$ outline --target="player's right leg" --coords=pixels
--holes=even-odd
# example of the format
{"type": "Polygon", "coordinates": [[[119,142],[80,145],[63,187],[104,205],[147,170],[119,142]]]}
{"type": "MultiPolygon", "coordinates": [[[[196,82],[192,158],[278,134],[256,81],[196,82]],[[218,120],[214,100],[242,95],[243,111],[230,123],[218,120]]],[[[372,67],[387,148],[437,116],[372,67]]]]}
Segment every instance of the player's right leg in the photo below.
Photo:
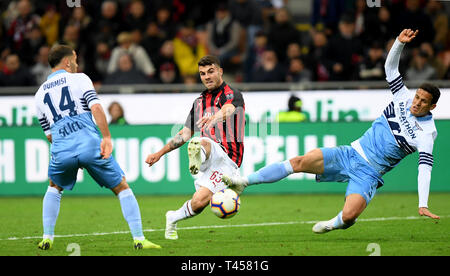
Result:
{"type": "Polygon", "coordinates": [[[239,195],[247,186],[265,183],[273,183],[283,179],[293,173],[303,172],[317,174],[323,173],[324,169],[323,156],[321,149],[315,149],[302,156],[298,156],[286,161],[274,163],[262,168],[246,177],[223,175],[222,180],[229,188],[235,190],[239,195]]]}
{"type": "Polygon", "coordinates": [[[189,169],[192,175],[195,175],[199,173],[201,165],[208,159],[211,151],[211,145],[209,141],[205,139],[201,139],[200,137],[196,137],[192,138],[188,145],[188,151],[189,169]]]}
{"type": "Polygon", "coordinates": [[[38,244],[38,248],[43,250],[47,250],[52,248],[54,237],[54,230],[57,218],[59,214],[60,206],[61,196],[63,189],[55,184],[49,179],[49,186],[43,200],[43,228],[44,232],[43,235],[43,240],[38,244]]]}

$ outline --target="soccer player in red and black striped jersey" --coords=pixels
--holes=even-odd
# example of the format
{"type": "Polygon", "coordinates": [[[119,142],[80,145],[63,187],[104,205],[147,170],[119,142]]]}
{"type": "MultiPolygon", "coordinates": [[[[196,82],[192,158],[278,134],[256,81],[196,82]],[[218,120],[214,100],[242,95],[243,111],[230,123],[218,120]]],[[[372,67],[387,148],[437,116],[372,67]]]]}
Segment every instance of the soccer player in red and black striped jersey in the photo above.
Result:
{"type": "Polygon", "coordinates": [[[218,191],[227,188],[221,180],[223,174],[238,176],[243,157],[244,151],[245,105],[241,92],[232,88],[222,80],[223,70],[218,59],[214,56],[205,56],[198,62],[200,78],[206,89],[194,102],[182,130],[167,144],[158,152],[148,155],[146,162],[151,166],[155,163],[165,154],[181,146],[191,139],[188,146],[189,170],[194,175],[200,173],[194,184],[196,191],[191,199],[187,201],[177,211],[167,211],[166,216],[166,228],[165,235],[166,239],[178,239],[176,225],[178,221],[192,217],[200,213],[209,203],[213,194],[218,191]],[[200,132],[200,137],[191,138],[195,132],[200,132]]]}

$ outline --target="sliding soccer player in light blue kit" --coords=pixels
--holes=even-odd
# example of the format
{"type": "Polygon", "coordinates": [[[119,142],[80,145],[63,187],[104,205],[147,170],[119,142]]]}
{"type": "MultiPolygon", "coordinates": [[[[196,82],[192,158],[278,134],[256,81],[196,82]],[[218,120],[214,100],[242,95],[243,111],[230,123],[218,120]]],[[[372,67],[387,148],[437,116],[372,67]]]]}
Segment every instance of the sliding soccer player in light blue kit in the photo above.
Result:
{"type": "Polygon", "coordinates": [[[48,59],[53,72],[41,86],[35,96],[35,100],[38,119],[51,145],[51,158],[48,170],[49,180],[49,186],[43,200],[43,227],[44,231],[43,240],[39,243],[38,248],[45,250],[52,248],[54,236],[54,230],[60,207],[61,196],[64,189],[73,190],[79,168],[84,168],[99,185],[111,189],[119,199],[124,217],[128,223],[134,242],[134,248],[138,249],[147,248],[160,248],[160,246],[152,243],[144,238],[139,207],[135,197],[127,183],[123,172],[116,161],[111,155],[112,151],[111,137],[105,115],[90,78],[82,73],[77,73],[77,56],[74,50],[69,46],[62,45],[51,48],[48,59]],[[101,136],[93,120],[92,115],[100,130],[101,136]]]}
{"type": "Polygon", "coordinates": [[[280,180],[294,173],[302,172],[316,174],[317,182],[348,182],[345,204],[342,211],[331,220],[319,222],[313,226],[313,233],[324,233],[337,229],[345,229],[353,225],[358,217],[367,206],[375,194],[377,189],[384,184],[382,176],[393,168],[404,158],[415,151],[419,151],[418,179],[419,214],[438,219],[440,218],[428,210],[428,200],[433,160],[433,146],[437,133],[431,111],[435,108],[440,95],[439,89],[431,84],[422,84],[416,92],[410,92],[403,83],[398,67],[401,53],[405,44],[411,41],[419,32],[406,29],[400,33],[390,51],[385,64],[386,78],[393,96],[393,100],[386,108],[381,116],[373,122],[371,128],[367,130],[361,138],[355,141],[349,146],[315,149],[303,156],[299,156],[287,161],[271,164],[244,178],[226,176],[222,177],[223,182],[232,189],[240,193],[248,186],[261,183],[272,183],[280,180]]]}

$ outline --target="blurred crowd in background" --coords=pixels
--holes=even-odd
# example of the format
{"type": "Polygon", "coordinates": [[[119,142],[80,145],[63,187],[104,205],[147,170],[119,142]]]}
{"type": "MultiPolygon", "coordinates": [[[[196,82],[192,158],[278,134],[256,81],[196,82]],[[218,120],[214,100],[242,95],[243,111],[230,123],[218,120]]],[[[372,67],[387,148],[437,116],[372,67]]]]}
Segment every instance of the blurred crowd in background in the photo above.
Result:
{"type": "Polygon", "coordinates": [[[68,2],[77,4],[77,0],[1,0],[0,5],[0,86],[29,86],[40,85],[47,77],[50,71],[47,60],[50,48],[57,44],[68,44],[77,51],[79,70],[89,75],[96,84],[199,83],[197,61],[206,54],[217,55],[220,59],[227,79],[236,82],[282,82],[384,80],[384,60],[396,36],[404,28],[419,29],[419,35],[405,50],[401,59],[400,70],[406,80],[433,80],[450,78],[450,65],[449,11],[443,1],[401,0],[381,1],[381,7],[368,7],[366,0],[310,0],[311,12],[307,22],[297,19],[288,8],[289,2],[304,0],[227,0],[218,1],[198,0],[117,0],[91,1],[79,0],[80,7],[69,7],[68,2]]]}

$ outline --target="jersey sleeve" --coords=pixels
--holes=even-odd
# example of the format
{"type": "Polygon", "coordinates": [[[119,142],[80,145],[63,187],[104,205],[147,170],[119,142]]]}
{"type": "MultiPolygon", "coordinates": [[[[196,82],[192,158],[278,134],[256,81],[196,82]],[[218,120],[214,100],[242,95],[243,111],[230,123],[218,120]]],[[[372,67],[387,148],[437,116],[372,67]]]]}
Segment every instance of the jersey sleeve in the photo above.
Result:
{"type": "Polygon", "coordinates": [[[93,105],[99,103],[100,105],[100,101],[90,78],[85,74],[81,73],[79,76],[79,80],[78,83],[81,94],[80,96],[84,101],[84,102],[89,108],[90,109],[93,105]]]}
{"type": "Polygon", "coordinates": [[[244,105],[244,100],[242,95],[243,94],[238,91],[235,91],[231,89],[225,89],[224,96],[225,97],[224,101],[222,105],[228,104],[232,104],[235,107],[243,107],[244,105]]]}
{"type": "Polygon", "coordinates": [[[424,137],[421,142],[418,146],[419,155],[418,168],[418,189],[419,203],[419,207],[423,207],[428,208],[428,203],[429,191],[431,179],[431,173],[434,161],[433,154],[432,155],[435,134],[429,134],[424,137]]]}
{"type": "Polygon", "coordinates": [[[201,130],[197,127],[196,121],[199,120],[198,109],[199,108],[198,103],[199,99],[196,99],[193,104],[191,109],[186,119],[184,126],[188,128],[193,131],[197,131],[201,130]]]}
{"type": "Polygon", "coordinates": [[[410,96],[410,92],[408,88],[404,84],[403,79],[398,69],[401,55],[403,49],[405,44],[396,39],[388,54],[385,64],[386,79],[389,85],[391,91],[395,98],[401,98],[410,96]]]}
{"type": "Polygon", "coordinates": [[[36,114],[40,124],[46,136],[50,135],[51,133],[50,126],[50,122],[43,111],[41,109],[41,103],[38,102],[38,97],[36,97],[35,100],[36,110],[36,114]]]}

